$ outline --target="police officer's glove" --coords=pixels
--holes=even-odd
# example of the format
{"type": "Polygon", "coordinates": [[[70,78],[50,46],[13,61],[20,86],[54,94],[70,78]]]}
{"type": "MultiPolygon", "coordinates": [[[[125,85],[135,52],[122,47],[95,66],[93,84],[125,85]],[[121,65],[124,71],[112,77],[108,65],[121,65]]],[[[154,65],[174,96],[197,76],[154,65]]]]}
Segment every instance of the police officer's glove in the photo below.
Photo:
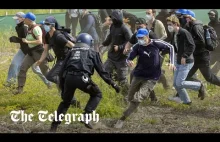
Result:
{"type": "Polygon", "coordinates": [[[111,85],[115,90],[118,94],[120,92],[120,88],[116,83],[112,83],[111,85]]]}

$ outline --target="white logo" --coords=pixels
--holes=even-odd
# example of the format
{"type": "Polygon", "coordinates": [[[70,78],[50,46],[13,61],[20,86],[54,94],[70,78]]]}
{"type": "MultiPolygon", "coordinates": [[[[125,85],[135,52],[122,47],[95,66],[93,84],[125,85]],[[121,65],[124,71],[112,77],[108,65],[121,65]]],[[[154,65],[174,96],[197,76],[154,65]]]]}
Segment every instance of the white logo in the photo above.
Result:
{"type": "Polygon", "coordinates": [[[149,52],[144,51],[144,54],[148,55],[148,57],[150,57],[150,53],[152,52],[147,53],[149,52]]]}
{"type": "Polygon", "coordinates": [[[86,83],[88,82],[88,77],[82,76],[82,80],[86,83]]]}

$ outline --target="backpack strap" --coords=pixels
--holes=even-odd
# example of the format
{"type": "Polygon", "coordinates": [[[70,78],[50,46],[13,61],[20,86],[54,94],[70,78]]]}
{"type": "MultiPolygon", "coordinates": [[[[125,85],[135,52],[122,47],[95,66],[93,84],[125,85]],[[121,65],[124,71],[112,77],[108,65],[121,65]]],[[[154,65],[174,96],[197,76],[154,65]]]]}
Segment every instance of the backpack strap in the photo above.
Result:
{"type": "Polygon", "coordinates": [[[39,25],[34,24],[36,25],[32,26],[30,30],[29,30],[33,37],[33,38],[37,40],[37,39],[33,32],[34,28],[38,26],[39,25]]]}
{"type": "Polygon", "coordinates": [[[151,30],[154,32],[154,30],[156,23],[157,19],[155,19],[152,24],[151,30]]]}

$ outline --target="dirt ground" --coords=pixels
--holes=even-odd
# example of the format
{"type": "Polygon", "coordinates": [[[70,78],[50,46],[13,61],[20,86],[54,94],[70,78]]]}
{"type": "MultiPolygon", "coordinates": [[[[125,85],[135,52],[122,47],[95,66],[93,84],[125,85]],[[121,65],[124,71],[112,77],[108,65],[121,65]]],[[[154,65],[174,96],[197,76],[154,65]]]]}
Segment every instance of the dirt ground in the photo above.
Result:
{"type": "MultiPolygon", "coordinates": [[[[70,125],[66,125],[62,123],[58,128],[57,133],[220,133],[220,124],[219,120],[220,116],[220,108],[211,108],[204,110],[198,110],[190,108],[186,110],[177,110],[173,108],[161,106],[156,104],[153,105],[140,106],[137,112],[132,115],[125,123],[123,129],[116,129],[113,127],[117,120],[118,119],[102,119],[101,117],[99,123],[93,124],[94,128],[92,130],[87,128],[82,124],[78,122],[71,123],[70,125]]],[[[29,122],[22,124],[4,121],[9,118],[6,117],[2,117],[0,123],[0,133],[49,133],[50,123],[46,124],[42,122],[29,122]]]]}

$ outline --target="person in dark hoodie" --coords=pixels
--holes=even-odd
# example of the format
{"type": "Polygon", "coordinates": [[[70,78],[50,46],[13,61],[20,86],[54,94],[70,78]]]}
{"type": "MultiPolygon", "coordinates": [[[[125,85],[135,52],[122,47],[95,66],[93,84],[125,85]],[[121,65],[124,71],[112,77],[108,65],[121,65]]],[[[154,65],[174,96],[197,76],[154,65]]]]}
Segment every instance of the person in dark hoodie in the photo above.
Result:
{"type": "Polygon", "coordinates": [[[99,37],[95,27],[96,27],[95,19],[91,14],[91,12],[87,9],[79,9],[79,14],[80,16],[79,21],[81,29],[81,32],[80,30],[79,34],[82,33],[87,33],[91,35],[94,40],[94,50],[98,52],[99,52],[99,37]]]}
{"type": "Polygon", "coordinates": [[[218,86],[220,86],[220,78],[213,74],[210,67],[210,52],[206,49],[205,45],[205,41],[203,25],[202,22],[195,19],[195,14],[193,11],[189,10],[188,9],[188,14],[185,16],[184,17],[186,20],[188,25],[186,26],[189,28],[187,28],[192,35],[193,38],[196,46],[194,53],[194,58],[195,62],[194,65],[190,71],[188,75],[187,80],[191,79],[198,80],[191,77],[196,73],[196,71],[199,69],[206,81],[218,86]]]}
{"type": "Polygon", "coordinates": [[[119,82],[123,89],[122,90],[122,94],[127,94],[128,86],[127,73],[128,75],[128,67],[126,63],[126,61],[127,55],[124,55],[123,53],[125,46],[125,45],[130,39],[132,35],[132,33],[130,29],[123,23],[123,15],[121,10],[114,10],[112,13],[111,18],[113,23],[110,28],[110,33],[107,38],[102,44],[100,47],[100,48],[104,46],[109,46],[110,44],[110,48],[108,52],[108,57],[104,65],[105,70],[110,73],[113,73],[113,70],[116,69],[117,74],[117,78],[119,82]]]}
{"type": "MultiPolygon", "coordinates": [[[[218,37],[219,40],[218,40],[220,43],[220,23],[218,15],[218,11],[214,9],[212,11],[211,9],[208,13],[208,14],[210,21],[208,24],[210,26],[214,28],[218,37]]],[[[212,72],[216,75],[217,75],[220,69],[220,44],[219,44],[217,48],[214,50],[216,51],[210,52],[211,59],[210,60],[210,65],[214,65],[211,70],[212,70],[212,72]]]]}

